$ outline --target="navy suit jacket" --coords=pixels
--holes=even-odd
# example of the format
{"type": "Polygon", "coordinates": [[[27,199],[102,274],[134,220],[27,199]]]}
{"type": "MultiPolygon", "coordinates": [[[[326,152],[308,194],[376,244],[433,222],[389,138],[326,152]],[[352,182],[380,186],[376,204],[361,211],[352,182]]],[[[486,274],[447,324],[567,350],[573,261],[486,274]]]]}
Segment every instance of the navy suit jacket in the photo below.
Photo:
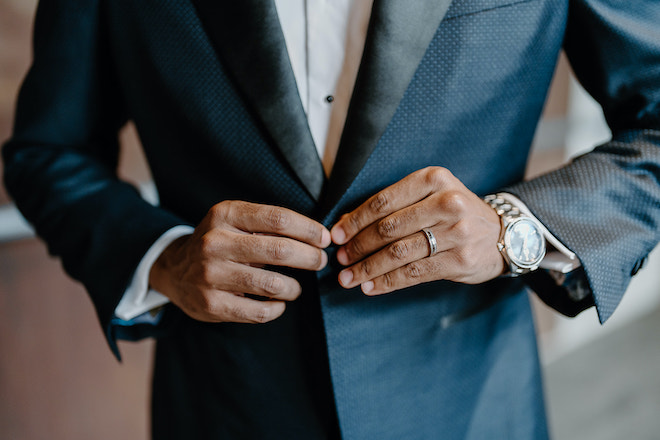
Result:
{"type": "Polygon", "coordinates": [[[632,275],[660,237],[660,10],[655,0],[620,2],[608,0],[375,0],[365,50],[332,176],[325,178],[304,116],[273,1],[263,0],[42,0],[36,18],[34,63],[20,92],[14,135],[3,149],[6,183],[17,204],[71,276],[85,283],[112,347],[116,334],[110,320],[139,260],[156,238],[176,224],[196,224],[213,204],[230,198],[285,206],[330,225],[369,196],[418,169],[432,165],[445,167],[480,196],[503,189],[521,197],[550,231],[579,256],[592,296],[576,302],[560,288],[533,277],[497,279],[476,287],[441,281],[374,298],[338,287],[336,261],[319,273],[291,271],[304,287],[303,294],[279,320],[260,326],[196,323],[172,306],[165,314],[159,335],[154,378],[154,438],[278,438],[415,439],[526,439],[547,437],[533,323],[525,290],[526,282],[558,310],[572,316],[595,302],[602,322],[614,311],[632,275]],[[522,183],[528,152],[558,56],[563,46],[579,79],[604,108],[614,139],[553,173],[522,183]],[[118,130],[129,119],[136,124],[160,197],[160,207],[148,206],[131,186],[117,178],[118,130]]]}

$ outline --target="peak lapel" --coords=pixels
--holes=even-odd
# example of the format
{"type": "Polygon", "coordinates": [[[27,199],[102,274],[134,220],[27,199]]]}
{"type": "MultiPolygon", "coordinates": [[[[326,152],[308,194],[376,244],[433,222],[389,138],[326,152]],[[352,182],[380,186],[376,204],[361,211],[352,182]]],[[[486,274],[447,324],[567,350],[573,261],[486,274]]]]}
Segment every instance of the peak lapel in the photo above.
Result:
{"type": "Polygon", "coordinates": [[[384,132],[408,86],[432,38],[445,15],[452,0],[417,0],[410,2],[399,0],[374,0],[373,8],[363,56],[351,101],[337,156],[322,204],[323,212],[328,212],[341,197],[361,170],[384,132]]]}
{"type": "Polygon", "coordinates": [[[201,20],[219,55],[253,111],[263,123],[266,129],[301,182],[315,200],[319,199],[325,178],[323,168],[314,144],[299,97],[295,80],[290,64],[285,42],[274,3],[263,0],[242,0],[230,1],[208,0],[192,0],[200,16],[201,20]]]}

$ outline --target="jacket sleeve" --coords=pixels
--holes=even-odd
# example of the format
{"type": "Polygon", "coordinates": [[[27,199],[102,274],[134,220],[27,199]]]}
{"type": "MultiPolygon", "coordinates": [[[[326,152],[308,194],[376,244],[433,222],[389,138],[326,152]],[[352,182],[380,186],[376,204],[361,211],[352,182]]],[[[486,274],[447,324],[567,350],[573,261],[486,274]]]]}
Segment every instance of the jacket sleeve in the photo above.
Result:
{"type": "Polygon", "coordinates": [[[183,222],[175,216],[144,202],[134,188],[118,179],[116,173],[119,150],[117,138],[118,131],[128,117],[123,105],[122,95],[113,73],[113,66],[97,0],[82,1],[68,0],[41,0],[35,22],[33,63],[19,94],[13,137],[3,146],[5,184],[17,206],[47,245],[50,253],[60,257],[67,273],[84,284],[92,299],[111,348],[117,352],[111,317],[141,258],[153,241],[172,227],[183,222]]]}
{"type": "Polygon", "coordinates": [[[643,0],[632,2],[617,2],[610,0],[579,0],[571,2],[564,47],[577,77],[586,89],[601,105],[613,134],[612,140],[577,158],[565,167],[530,181],[515,185],[505,190],[520,197],[553,234],[579,257],[601,321],[605,322],[617,307],[631,279],[660,238],[660,10],[656,0],[643,0]]]}

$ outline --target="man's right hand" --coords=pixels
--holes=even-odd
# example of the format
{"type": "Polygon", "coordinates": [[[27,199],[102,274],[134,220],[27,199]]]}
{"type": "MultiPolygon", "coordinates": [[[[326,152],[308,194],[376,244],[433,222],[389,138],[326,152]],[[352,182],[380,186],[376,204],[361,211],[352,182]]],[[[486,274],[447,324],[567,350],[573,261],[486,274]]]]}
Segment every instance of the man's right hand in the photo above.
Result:
{"type": "Polygon", "coordinates": [[[323,249],[331,243],[330,233],[323,225],[293,211],[284,208],[238,201],[224,201],[214,206],[197,227],[192,235],[182,237],[167,247],[152,267],[149,278],[150,286],[164,295],[191,317],[200,321],[220,322],[263,323],[278,318],[285,311],[285,302],[295,300],[301,293],[301,285],[293,278],[265,269],[265,265],[287,267],[315,271],[322,269],[329,259],[323,249]],[[252,299],[244,294],[256,295],[264,299],[252,299]]]}

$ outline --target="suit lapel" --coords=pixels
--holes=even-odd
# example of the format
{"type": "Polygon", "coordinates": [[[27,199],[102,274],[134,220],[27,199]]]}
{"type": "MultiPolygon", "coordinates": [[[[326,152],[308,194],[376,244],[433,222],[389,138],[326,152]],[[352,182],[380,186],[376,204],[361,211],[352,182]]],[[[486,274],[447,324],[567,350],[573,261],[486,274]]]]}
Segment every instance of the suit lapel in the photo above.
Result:
{"type": "Polygon", "coordinates": [[[431,40],[447,11],[452,0],[417,0],[410,2],[399,0],[374,0],[365,49],[350,105],[336,160],[322,202],[322,212],[326,213],[337,203],[365,164],[394,114],[431,40]]]}
{"type": "Polygon", "coordinates": [[[300,181],[315,200],[319,199],[325,178],[322,166],[311,135],[300,99],[274,2],[262,0],[242,0],[230,1],[208,0],[192,0],[198,12],[202,22],[218,53],[253,112],[257,115],[300,181]]]}

